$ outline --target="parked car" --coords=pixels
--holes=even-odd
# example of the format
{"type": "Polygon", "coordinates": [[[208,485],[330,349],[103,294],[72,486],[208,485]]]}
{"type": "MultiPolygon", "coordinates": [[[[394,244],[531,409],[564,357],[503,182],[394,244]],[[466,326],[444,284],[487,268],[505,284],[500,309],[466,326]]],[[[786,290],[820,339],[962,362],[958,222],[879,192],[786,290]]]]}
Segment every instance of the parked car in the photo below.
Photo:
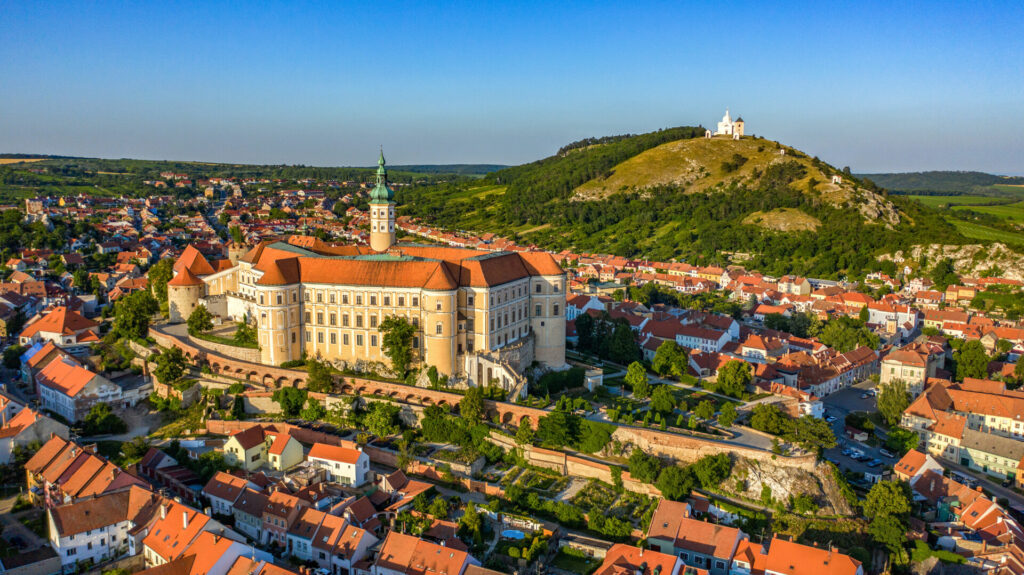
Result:
{"type": "Polygon", "coordinates": [[[867,393],[864,393],[860,395],[861,399],[867,399],[871,396],[867,393]]]}
{"type": "Polygon", "coordinates": [[[830,416],[826,417],[826,422],[831,423],[835,422],[837,419],[837,418],[833,416],[830,416]]]}
{"type": "Polygon", "coordinates": [[[882,465],[883,462],[879,459],[876,458],[871,460],[871,461],[867,463],[868,466],[873,468],[882,465]]]}
{"type": "Polygon", "coordinates": [[[893,458],[897,457],[891,452],[886,449],[880,449],[880,454],[886,457],[893,458]]]}

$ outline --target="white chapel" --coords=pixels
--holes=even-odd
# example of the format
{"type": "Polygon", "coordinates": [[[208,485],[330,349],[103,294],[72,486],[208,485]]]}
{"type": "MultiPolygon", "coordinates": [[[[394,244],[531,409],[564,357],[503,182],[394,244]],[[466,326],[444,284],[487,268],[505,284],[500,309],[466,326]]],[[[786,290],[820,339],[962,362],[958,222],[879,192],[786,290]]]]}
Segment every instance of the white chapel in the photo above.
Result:
{"type": "Polygon", "coordinates": [[[744,135],[744,121],[740,116],[734,121],[731,119],[729,110],[727,109],[722,119],[718,124],[717,130],[714,135],[721,135],[730,136],[736,139],[744,135]]]}

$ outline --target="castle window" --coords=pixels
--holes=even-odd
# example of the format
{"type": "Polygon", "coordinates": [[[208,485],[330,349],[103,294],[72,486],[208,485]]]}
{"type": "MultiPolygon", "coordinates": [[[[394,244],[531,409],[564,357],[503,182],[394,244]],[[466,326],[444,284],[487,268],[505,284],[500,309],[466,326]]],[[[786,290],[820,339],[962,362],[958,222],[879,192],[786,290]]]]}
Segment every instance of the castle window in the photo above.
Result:
{"type": "Polygon", "coordinates": [[[494,331],[495,327],[495,322],[493,316],[490,320],[490,331],[494,331]]]}
{"type": "Polygon", "coordinates": [[[413,317],[412,320],[413,327],[414,326],[418,327],[418,317],[413,317]]]}
{"type": "Polygon", "coordinates": [[[347,334],[342,334],[342,341],[345,346],[349,345],[349,334],[345,333],[347,334]]]}
{"type": "Polygon", "coordinates": [[[362,305],[362,296],[360,295],[356,295],[355,298],[355,304],[358,305],[362,305]]]}
{"type": "Polygon", "coordinates": [[[292,301],[293,303],[297,301],[297,296],[296,292],[292,292],[292,301]]]}
{"type": "Polygon", "coordinates": [[[418,349],[419,347],[419,342],[418,337],[413,337],[412,344],[413,349],[418,349]]]}
{"type": "Polygon", "coordinates": [[[473,338],[468,338],[466,344],[467,342],[467,352],[471,354],[474,350],[474,342],[473,338]]]}
{"type": "Polygon", "coordinates": [[[436,311],[441,311],[442,309],[442,303],[439,299],[436,303],[436,311]]]}
{"type": "Polygon", "coordinates": [[[474,332],[474,323],[475,323],[473,318],[467,318],[466,323],[466,330],[470,332],[474,332]]]}
{"type": "Polygon", "coordinates": [[[329,316],[329,322],[332,326],[336,325],[337,319],[337,314],[333,313],[332,312],[329,316]]]}
{"type": "Polygon", "coordinates": [[[436,324],[435,331],[437,335],[439,335],[443,334],[443,325],[440,321],[436,324]]]}
{"type": "Polygon", "coordinates": [[[311,312],[307,311],[304,314],[304,320],[306,323],[310,323],[311,321],[311,312]]]}
{"type": "Polygon", "coordinates": [[[349,326],[349,315],[347,314],[343,314],[342,317],[342,324],[345,328],[349,326]]]}
{"type": "Polygon", "coordinates": [[[370,338],[370,344],[373,348],[377,346],[377,336],[375,335],[371,335],[370,338]]]}
{"type": "Polygon", "coordinates": [[[504,325],[508,325],[509,321],[508,319],[508,315],[507,312],[504,316],[504,325]]]}
{"type": "Polygon", "coordinates": [[[489,305],[492,306],[494,305],[494,297],[492,294],[489,299],[489,305]]]}
{"type": "Polygon", "coordinates": [[[412,306],[416,307],[417,306],[419,305],[418,298],[419,297],[414,296],[412,299],[412,306]]]}
{"type": "Polygon", "coordinates": [[[342,304],[348,305],[347,304],[349,303],[348,296],[347,294],[342,294],[342,304]]]}
{"type": "Polygon", "coordinates": [[[467,303],[470,307],[474,306],[474,297],[473,295],[469,295],[467,299],[467,303]]]}
{"type": "Polygon", "coordinates": [[[371,295],[369,298],[370,305],[375,306],[377,305],[377,299],[375,295],[371,295]]]}
{"type": "Polygon", "coordinates": [[[386,296],[386,294],[383,298],[383,305],[385,306],[389,306],[391,305],[390,300],[390,296],[386,296]]]}
{"type": "Polygon", "coordinates": [[[332,293],[329,294],[329,302],[332,304],[336,303],[336,294],[332,292],[332,293]]]}
{"type": "Polygon", "coordinates": [[[280,305],[283,303],[282,296],[281,294],[278,294],[276,298],[277,304],[280,305]]]}
{"type": "Polygon", "coordinates": [[[337,342],[337,334],[335,333],[331,333],[330,336],[330,344],[334,346],[337,342]]]}
{"type": "Polygon", "coordinates": [[[536,290],[535,288],[536,293],[541,293],[542,291],[542,285],[538,283],[537,285],[536,283],[536,290]]]}
{"type": "Polygon", "coordinates": [[[305,302],[309,302],[310,300],[310,295],[308,291],[304,291],[303,294],[303,299],[305,302]]]}
{"type": "Polygon", "coordinates": [[[542,315],[541,305],[539,304],[535,306],[535,316],[538,316],[542,315]]]}
{"type": "Polygon", "coordinates": [[[356,327],[363,327],[363,316],[361,315],[357,315],[355,316],[356,324],[355,322],[356,327]]]}
{"type": "Polygon", "coordinates": [[[398,305],[399,307],[403,307],[405,306],[405,302],[404,297],[400,297],[402,296],[398,297],[398,305]]]}
{"type": "Polygon", "coordinates": [[[311,333],[312,332],[307,330],[305,333],[306,341],[308,343],[312,341],[312,337],[311,333]]]}
{"type": "Polygon", "coordinates": [[[323,293],[319,292],[317,292],[317,303],[322,303],[323,301],[323,293]]]}
{"type": "Polygon", "coordinates": [[[317,343],[324,343],[324,336],[323,332],[318,332],[317,335],[317,343]]]}
{"type": "Polygon", "coordinates": [[[554,304],[553,309],[553,314],[551,314],[555,316],[559,315],[559,306],[558,304],[554,304]]]}
{"type": "Polygon", "coordinates": [[[374,315],[371,315],[369,319],[370,327],[373,328],[377,327],[377,323],[378,317],[374,315]]]}
{"type": "Polygon", "coordinates": [[[261,313],[261,325],[262,325],[266,326],[267,322],[267,315],[264,311],[264,313],[261,313]]]}
{"type": "Polygon", "coordinates": [[[292,332],[291,335],[291,342],[292,344],[296,343],[296,336],[295,332],[292,332]]]}
{"type": "Polygon", "coordinates": [[[264,297],[261,293],[259,300],[260,305],[263,305],[264,303],[264,297]]]}
{"type": "Polygon", "coordinates": [[[357,334],[356,337],[356,345],[359,346],[363,346],[363,335],[361,334],[357,334]]]}
{"type": "Polygon", "coordinates": [[[319,325],[323,325],[324,321],[324,316],[323,312],[318,312],[317,315],[317,324],[319,325]]]}

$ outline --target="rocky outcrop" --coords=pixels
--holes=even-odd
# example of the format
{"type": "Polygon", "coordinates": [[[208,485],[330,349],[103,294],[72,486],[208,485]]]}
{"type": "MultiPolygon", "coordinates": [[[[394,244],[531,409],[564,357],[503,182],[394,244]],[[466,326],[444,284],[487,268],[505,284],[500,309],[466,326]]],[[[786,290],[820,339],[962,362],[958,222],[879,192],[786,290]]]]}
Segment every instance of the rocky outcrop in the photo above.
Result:
{"type": "Polygon", "coordinates": [[[918,267],[923,257],[929,267],[939,260],[950,258],[958,274],[965,275],[977,275],[996,266],[1000,272],[1001,277],[1018,280],[1024,280],[1024,257],[1004,244],[996,242],[988,245],[974,244],[957,245],[933,244],[914,245],[909,251],[898,251],[892,254],[884,254],[877,258],[881,261],[891,260],[899,266],[906,265],[913,269],[918,267]]]}
{"type": "Polygon", "coordinates": [[[732,476],[736,481],[735,487],[739,495],[756,500],[761,500],[764,486],[768,487],[774,500],[784,502],[799,495],[810,495],[820,508],[822,514],[833,515],[851,515],[853,511],[843,496],[832,474],[831,468],[826,464],[820,463],[811,471],[795,467],[776,465],[772,463],[743,458],[735,462],[732,476]]]}

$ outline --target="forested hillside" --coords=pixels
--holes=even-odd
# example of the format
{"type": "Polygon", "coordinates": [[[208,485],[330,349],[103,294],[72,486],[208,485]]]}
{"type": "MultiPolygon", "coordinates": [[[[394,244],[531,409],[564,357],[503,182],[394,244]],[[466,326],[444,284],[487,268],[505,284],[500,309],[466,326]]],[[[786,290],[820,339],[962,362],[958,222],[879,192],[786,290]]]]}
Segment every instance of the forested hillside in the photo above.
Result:
{"type": "Polygon", "coordinates": [[[496,172],[477,182],[424,187],[399,194],[400,212],[451,229],[491,231],[554,250],[565,248],[663,260],[675,258],[697,263],[742,263],[768,273],[797,273],[825,277],[855,275],[879,268],[874,256],[924,242],[964,243],[969,241],[933,210],[905,198],[888,197],[872,184],[800,152],[768,140],[747,138],[739,142],[723,139],[703,140],[703,128],[683,127],[641,135],[589,140],[564,147],[560,153],[536,162],[496,172]],[[678,170],[685,164],[685,177],[664,177],[663,170],[678,170]],[[599,194],[580,194],[597,183],[603,183],[599,194]],[[785,227],[786,218],[796,219],[798,225],[785,227]]]}
{"type": "Polygon", "coordinates": [[[923,195],[922,192],[927,192],[947,194],[968,194],[980,188],[999,185],[1024,185],[1024,177],[1007,177],[980,172],[966,171],[930,171],[924,172],[860,174],[859,177],[869,179],[878,185],[894,192],[910,192],[923,195]]]}

